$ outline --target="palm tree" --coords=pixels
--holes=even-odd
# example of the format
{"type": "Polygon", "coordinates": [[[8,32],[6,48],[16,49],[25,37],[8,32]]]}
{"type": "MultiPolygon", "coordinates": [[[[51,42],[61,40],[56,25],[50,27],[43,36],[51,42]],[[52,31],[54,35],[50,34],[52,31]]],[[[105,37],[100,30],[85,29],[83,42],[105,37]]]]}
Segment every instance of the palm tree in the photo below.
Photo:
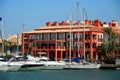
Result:
{"type": "Polygon", "coordinates": [[[113,28],[105,28],[104,30],[108,37],[107,42],[106,40],[103,44],[102,42],[101,49],[101,54],[104,58],[106,60],[110,62],[113,61],[115,61],[116,55],[115,54],[115,50],[117,50],[118,49],[116,45],[116,42],[117,34],[114,33],[112,29],[113,28]]]}

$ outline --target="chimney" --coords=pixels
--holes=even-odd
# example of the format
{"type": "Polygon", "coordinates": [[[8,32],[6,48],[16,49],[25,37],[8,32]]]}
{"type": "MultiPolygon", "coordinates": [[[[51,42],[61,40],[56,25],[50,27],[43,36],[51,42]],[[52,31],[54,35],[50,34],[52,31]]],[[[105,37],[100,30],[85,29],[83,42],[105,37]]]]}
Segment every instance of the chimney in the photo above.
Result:
{"type": "Polygon", "coordinates": [[[113,21],[109,23],[109,26],[112,27],[118,27],[119,25],[117,20],[111,20],[113,21]]]}
{"type": "Polygon", "coordinates": [[[47,21],[46,26],[51,26],[52,24],[52,22],[48,22],[47,21]]]}
{"type": "Polygon", "coordinates": [[[56,20],[53,24],[53,26],[58,26],[58,22],[56,20]]]}
{"type": "Polygon", "coordinates": [[[92,20],[89,20],[89,24],[92,25],[92,20]]]}
{"type": "Polygon", "coordinates": [[[113,25],[112,23],[113,27],[118,27],[118,21],[116,20],[112,20],[113,25]]]}
{"type": "Polygon", "coordinates": [[[66,25],[66,21],[62,21],[62,25],[65,26],[66,25]]]}
{"type": "Polygon", "coordinates": [[[79,19],[75,24],[79,24],[80,25],[81,24],[79,19]]]}
{"type": "Polygon", "coordinates": [[[118,26],[114,23],[109,23],[109,26],[111,27],[115,27],[118,26]]]}
{"type": "Polygon", "coordinates": [[[66,21],[62,21],[62,22],[58,24],[61,26],[65,26],[66,25],[66,21]]]}
{"type": "Polygon", "coordinates": [[[101,23],[99,20],[94,20],[94,26],[99,27],[100,27],[101,23]]]}
{"type": "Polygon", "coordinates": [[[85,25],[89,25],[89,20],[85,20],[85,25]]]}

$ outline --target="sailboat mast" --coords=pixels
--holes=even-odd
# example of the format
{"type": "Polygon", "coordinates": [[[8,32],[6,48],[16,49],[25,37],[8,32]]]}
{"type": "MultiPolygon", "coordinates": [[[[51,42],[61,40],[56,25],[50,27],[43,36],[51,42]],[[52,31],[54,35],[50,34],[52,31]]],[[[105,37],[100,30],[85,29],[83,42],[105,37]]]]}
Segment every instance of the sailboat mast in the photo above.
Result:
{"type": "Polygon", "coordinates": [[[83,9],[83,32],[84,38],[83,42],[84,46],[84,61],[86,59],[85,48],[85,19],[84,21],[85,13],[85,9],[83,9]]]}
{"type": "Polygon", "coordinates": [[[69,27],[70,31],[69,32],[70,37],[69,40],[70,47],[69,48],[69,62],[71,65],[71,30],[72,18],[72,8],[70,11],[70,16],[69,27]]]}
{"type": "Polygon", "coordinates": [[[80,42],[79,38],[80,40],[80,32],[79,34],[80,30],[80,15],[79,17],[80,13],[80,7],[78,2],[77,4],[77,13],[78,23],[77,21],[78,25],[78,33],[77,37],[78,41],[77,48],[78,46],[78,52],[77,57],[80,57],[80,51],[79,53],[80,49],[79,51],[80,46],[78,45],[80,45],[79,40],[80,42]]]}
{"type": "Polygon", "coordinates": [[[2,51],[4,54],[4,21],[2,19],[2,29],[1,33],[2,43],[2,51]]]}
{"type": "Polygon", "coordinates": [[[24,54],[24,28],[25,24],[22,25],[23,29],[23,45],[22,49],[23,51],[23,56],[24,54]]]}
{"type": "Polygon", "coordinates": [[[19,37],[19,33],[17,33],[17,46],[16,55],[18,55],[19,43],[18,39],[19,37]]]}

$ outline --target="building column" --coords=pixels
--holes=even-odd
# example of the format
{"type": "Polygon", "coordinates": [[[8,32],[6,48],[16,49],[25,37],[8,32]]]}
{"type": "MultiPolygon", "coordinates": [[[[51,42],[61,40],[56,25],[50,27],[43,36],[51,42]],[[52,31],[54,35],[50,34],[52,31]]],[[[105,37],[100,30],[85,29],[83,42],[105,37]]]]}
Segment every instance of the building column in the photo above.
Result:
{"type": "Polygon", "coordinates": [[[90,33],[90,60],[93,60],[93,45],[92,47],[93,43],[92,38],[92,33],[90,33]]]}
{"type": "Polygon", "coordinates": [[[76,58],[77,54],[76,56],[76,51],[73,51],[73,57],[76,58]]]}
{"type": "Polygon", "coordinates": [[[57,61],[57,50],[55,50],[55,61],[57,61]]]}
{"type": "Polygon", "coordinates": [[[90,54],[90,60],[93,60],[93,49],[91,49],[90,54]]]}
{"type": "Polygon", "coordinates": [[[98,60],[98,52],[96,55],[96,60],[98,60]]]}
{"type": "Polygon", "coordinates": [[[49,56],[49,51],[47,51],[47,58],[51,58],[49,56]]]}
{"type": "Polygon", "coordinates": [[[70,57],[68,55],[68,51],[66,51],[66,58],[70,57]]]}
{"type": "Polygon", "coordinates": [[[62,55],[63,51],[61,51],[60,61],[61,60],[62,62],[63,59],[62,57],[63,53],[62,55]]]}

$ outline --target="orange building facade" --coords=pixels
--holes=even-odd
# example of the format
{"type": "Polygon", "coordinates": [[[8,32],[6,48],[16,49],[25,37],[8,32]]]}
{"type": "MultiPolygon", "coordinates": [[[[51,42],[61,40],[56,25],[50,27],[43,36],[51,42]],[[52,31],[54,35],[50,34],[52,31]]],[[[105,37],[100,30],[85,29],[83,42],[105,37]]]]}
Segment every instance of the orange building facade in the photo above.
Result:
{"type": "Polygon", "coordinates": [[[101,59],[100,48],[99,50],[100,45],[104,42],[104,33],[103,29],[104,27],[108,27],[110,26],[114,27],[119,26],[115,23],[114,23],[115,21],[108,24],[105,21],[104,23],[98,20],[93,20],[95,21],[89,20],[85,20],[85,25],[83,25],[83,22],[78,21],[78,22],[69,24],[71,23],[64,21],[63,21],[60,23],[59,23],[56,21],[52,23],[53,22],[47,22],[45,27],[42,27],[34,29],[33,31],[25,32],[22,35],[22,52],[28,54],[35,56],[41,56],[45,55],[49,58],[53,60],[59,60],[68,59],[70,53],[71,52],[71,58],[76,58],[74,57],[80,56],[82,59],[83,57],[86,58],[88,60],[97,60],[101,59]],[[71,51],[70,50],[70,46],[71,47],[71,51]],[[85,44],[85,49],[84,47],[85,44]],[[77,23],[79,22],[79,24],[77,23]],[[71,35],[71,39],[70,37],[71,35]],[[71,42],[71,46],[70,45],[71,42]],[[84,55],[85,53],[85,57],[84,55]]]}

